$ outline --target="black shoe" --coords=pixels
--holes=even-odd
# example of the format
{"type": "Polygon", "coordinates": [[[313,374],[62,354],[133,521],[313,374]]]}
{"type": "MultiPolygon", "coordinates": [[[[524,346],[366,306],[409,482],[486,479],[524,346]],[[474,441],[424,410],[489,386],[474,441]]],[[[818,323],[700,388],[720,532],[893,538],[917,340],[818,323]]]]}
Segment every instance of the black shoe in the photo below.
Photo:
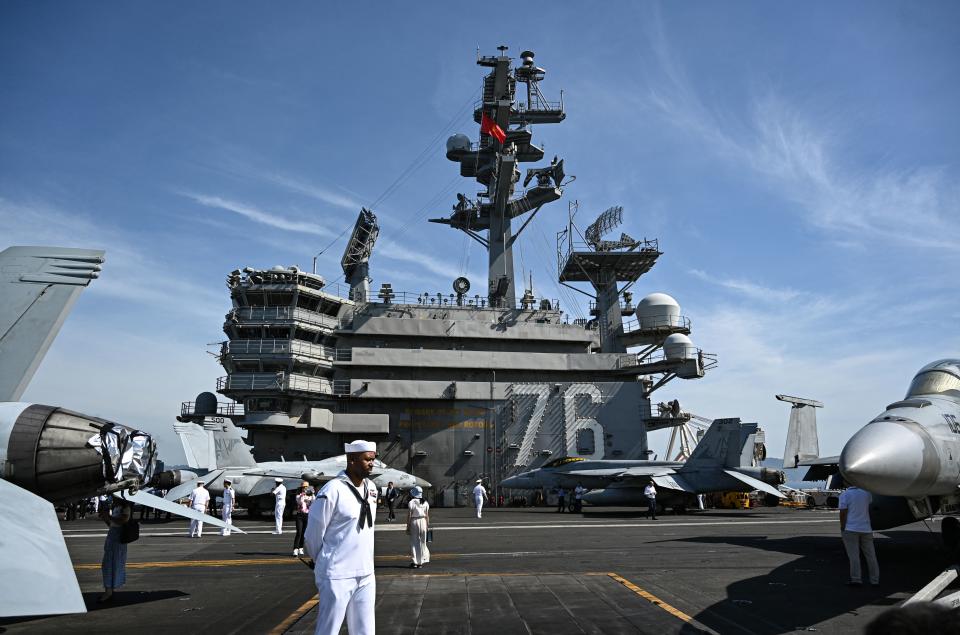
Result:
{"type": "Polygon", "coordinates": [[[862,583],[858,581],[848,581],[845,586],[852,587],[862,587],[862,583]]]}

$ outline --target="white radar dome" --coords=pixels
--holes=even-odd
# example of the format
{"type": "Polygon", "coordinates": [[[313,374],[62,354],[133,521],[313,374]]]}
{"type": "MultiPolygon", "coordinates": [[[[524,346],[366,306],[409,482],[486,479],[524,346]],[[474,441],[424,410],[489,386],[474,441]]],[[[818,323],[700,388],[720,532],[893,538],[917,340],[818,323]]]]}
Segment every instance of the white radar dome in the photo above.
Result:
{"type": "Polygon", "coordinates": [[[446,146],[448,153],[455,151],[469,151],[471,146],[470,138],[461,133],[457,133],[448,138],[446,146]]]}
{"type": "Polygon", "coordinates": [[[664,293],[652,293],[641,299],[636,308],[636,315],[641,328],[653,328],[675,326],[680,324],[680,306],[672,296],[664,293]]]}
{"type": "Polygon", "coordinates": [[[692,359],[697,357],[697,351],[690,338],[682,334],[671,334],[665,339],[663,347],[665,356],[668,360],[673,360],[692,359]]]}

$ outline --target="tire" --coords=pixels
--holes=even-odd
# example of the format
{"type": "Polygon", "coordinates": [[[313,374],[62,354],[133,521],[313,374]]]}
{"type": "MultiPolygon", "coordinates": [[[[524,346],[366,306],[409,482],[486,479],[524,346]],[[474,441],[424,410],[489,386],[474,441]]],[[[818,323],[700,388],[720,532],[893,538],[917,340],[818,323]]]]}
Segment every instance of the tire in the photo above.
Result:
{"type": "Polygon", "coordinates": [[[960,518],[952,516],[948,516],[943,519],[941,527],[941,535],[944,546],[950,559],[955,563],[960,562],[960,518]]]}

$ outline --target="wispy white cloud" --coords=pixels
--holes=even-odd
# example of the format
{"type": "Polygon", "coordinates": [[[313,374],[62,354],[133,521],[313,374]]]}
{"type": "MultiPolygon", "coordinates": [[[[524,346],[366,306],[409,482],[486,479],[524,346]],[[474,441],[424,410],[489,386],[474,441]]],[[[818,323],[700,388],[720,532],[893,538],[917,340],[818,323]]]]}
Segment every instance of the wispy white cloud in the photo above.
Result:
{"type": "Polygon", "coordinates": [[[286,189],[315,199],[334,206],[359,212],[363,204],[358,200],[360,196],[350,193],[351,195],[343,194],[327,188],[278,173],[258,173],[259,177],[263,180],[286,189]]]}
{"type": "Polygon", "coordinates": [[[739,169],[745,168],[791,201],[809,223],[825,231],[841,235],[836,238],[844,245],[877,238],[897,244],[955,250],[954,236],[960,233],[960,187],[944,167],[918,166],[906,169],[857,167],[841,160],[845,124],[815,118],[771,92],[754,101],[748,113],[732,117],[708,106],[688,78],[670,44],[659,15],[647,23],[649,43],[658,63],[656,77],[649,77],[642,104],[685,133],[703,140],[707,148],[739,169]]]}
{"type": "Polygon", "coordinates": [[[379,241],[375,253],[387,259],[404,262],[416,265],[444,279],[452,280],[459,275],[457,268],[454,264],[440,260],[425,252],[403,246],[388,240],[379,241]]]}
{"type": "Polygon", "coordinates": [[[764,286],[744,279],[716,278],[701,270],[691,269],[690,274],[704,281],[736,292],[751,299],[769,302],[786,303],[797,299],[804,295],[804,292],[788,288],[779,289],[764,286]]]}
{"type": "Polygon", "coordinates": [[[106,225],[80,212],[68,212],[42,202],[19,202],[0,198],[0,226],[4,226],[4,233],[0,241],[0,249],[10,245],[44,244],[106,249],[106,260],[101,278],[91,285],[88,293],[124,299],[146,306],[170,308],[171,302],[177,302],[177,312],[215,320],[222,316],[228,301],[225,295],[191,281],[186,266],[183,271],[172,271],[169,264],[156,259],[143,248],[143,241],[137,237],[106,225]]]}
{"type": "Polygon", "coordinates": [[[332,236],[331,232],[320,225],[310,222],[292,219],[273,213],[264,211],[252,205],[231,200],[216,196],[184,192],[183,195],[206,207],[225,210],[243,217],[254,222],[281,230],[323,236],[332,236]]]}

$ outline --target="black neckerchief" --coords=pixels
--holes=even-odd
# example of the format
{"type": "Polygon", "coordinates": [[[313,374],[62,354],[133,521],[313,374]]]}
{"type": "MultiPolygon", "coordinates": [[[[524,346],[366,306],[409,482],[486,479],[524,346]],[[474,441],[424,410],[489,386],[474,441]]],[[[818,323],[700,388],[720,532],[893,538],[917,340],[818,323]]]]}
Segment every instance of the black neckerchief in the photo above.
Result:
{"type": "Polygon", "coordinates": [[[364,522],[366,520],[368,528],[373,526],[373,514],[366,496],[367,490],[366,479],[363,479],[362,484],[364,494],[362,497],[347,476],[345,480],[349,486],[348,488],[354,495],[361,505],[361,510],[358,525],[358,530],[363,530],[364,522]]]}

